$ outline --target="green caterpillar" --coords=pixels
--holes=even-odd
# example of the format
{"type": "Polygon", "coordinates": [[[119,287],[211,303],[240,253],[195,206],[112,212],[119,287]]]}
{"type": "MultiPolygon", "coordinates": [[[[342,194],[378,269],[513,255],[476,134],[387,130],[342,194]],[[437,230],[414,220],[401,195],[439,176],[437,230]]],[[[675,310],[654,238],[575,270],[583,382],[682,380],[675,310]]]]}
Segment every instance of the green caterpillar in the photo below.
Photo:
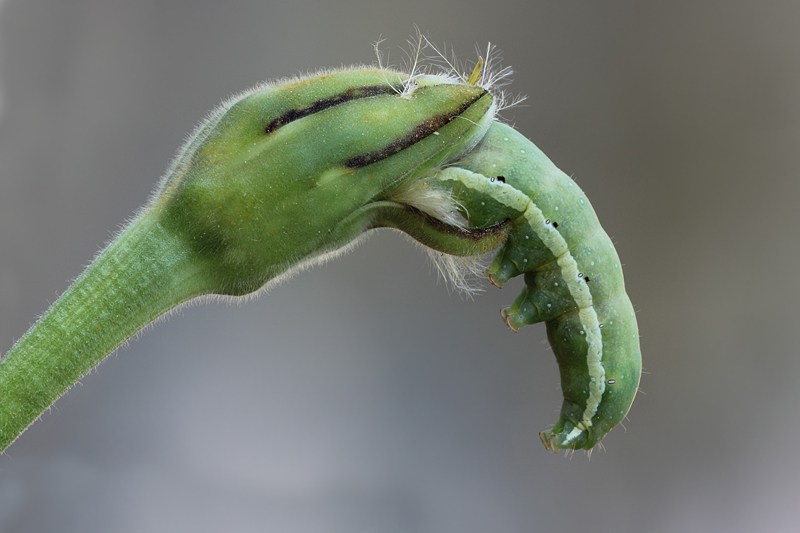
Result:
{"type": "Polygon", "coordinates": [[[560,419],[552,429],[539,435],[547,449],[581,448],[590,449],[626,416],[638,389],[641,363],[637,324],[632,306],[626,294],[619,259],[609,238],[602,229],[587,198],[574,182],[562,172],[531,142],[509,126],[494,122],[477,147],[464,158],[438,173],[430,180],[452,191],[472,227],[490,226],[505,220],[511,221],[512,231],[487,272],[491,282],[500,287],[512,277],[523,274],[526,286],[513,304],[500,314],[514,332],[524,325],[545,322],[549,340],[558,361],[564,398],[560,419]]]}
{"type": "Polygon", "coordinates": [[[4,449],[65,391],[118,346],[156,318],[187,301],[205,295],[244,296],[268,287],[297,269],[347,250],[366,231],[383,226],[402,230],[430,248],[456,256],[476,256],[499,250],[487,273],[496,285],[523,273],[528,287],[503,316],[511,328],[544,320],[560,366],[565,400],[560,421],[541,438],[549,450],[590,448],[626,415],[636,392],[641,367],[635,319],[624,290],[618,259],[582,192],[519,133],[495,121],[498,76],[483,73],[480,61],[472,75],[401,73],[382,68],[339,70],[257,87],[223,103],[197,129],[178,154],[146,206],[0,361],[0,450],[4,449]],[[461,224],[456,209],[469,221],[461,224]]]}

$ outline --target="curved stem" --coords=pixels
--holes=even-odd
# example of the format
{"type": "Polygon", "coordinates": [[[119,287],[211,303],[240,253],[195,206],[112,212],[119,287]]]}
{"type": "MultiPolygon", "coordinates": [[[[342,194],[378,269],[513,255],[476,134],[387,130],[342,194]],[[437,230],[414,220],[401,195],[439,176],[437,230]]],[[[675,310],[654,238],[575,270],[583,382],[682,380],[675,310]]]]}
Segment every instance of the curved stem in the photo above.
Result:
{"type": "Polygon", "coordinates": [[[100,254],[86,270],[10,350],[0,362],[0,451],[4,449],[70,387],[130,337],[153,320],[181,303],[208,292],[200,263],[179,237],[167,231],[159,221],[158,215],[152,209],[134,221],[100,254]]]}

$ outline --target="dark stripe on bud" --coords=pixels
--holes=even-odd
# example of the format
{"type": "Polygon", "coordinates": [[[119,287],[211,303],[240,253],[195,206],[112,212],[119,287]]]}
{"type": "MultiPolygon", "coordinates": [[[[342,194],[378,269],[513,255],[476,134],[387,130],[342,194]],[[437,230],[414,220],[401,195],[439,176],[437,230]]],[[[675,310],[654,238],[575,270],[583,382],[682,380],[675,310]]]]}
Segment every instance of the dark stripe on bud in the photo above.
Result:
{"type": "Polygon", "coordinates": [[[385,202],[390,206],[385,206],[377,212],[371,228],[386,227],[398,229],[408,234],[422,244],[443,253],[459,256],[470,256],[481,255],[495,249],[505,242],[511,229],[509,218],[493,226],[478,228],[462,228],[448,224],[412,206],[390,202],[385,202]]]}
{"type": "MultiPolygon", "coordinates": [[[[498,237],[497,241],[490,250],[502,243],[510,228],[510,219],[505,219],[491,226],[474,228],[462,228],[449,224],[430,215],[410,205],[403,205],[405,211],[412,215],[422,218],[429,227],[439,233],[453,236],[457,236],[466,241],[467,240],[477,243],[485,241],[490,237],[498,237]]],[[[458,255],[449,251],[439,250],[452,255],[458,255]]]]}
{"type": "Polygon", "coordinates": [[[353,100],[388,94],[397,94],[397,90],[389,85],[384,86],[375,86],[351,87],[344,92],[335,96],[317,101],[307,107],[300,109],[291,109],[269,123],[265,129],[265,133],[268,134],[289,123],[304,117],[353,100]]]}
{"type": "Polygon", "coordinates": [[[348,168],[356,168],[363,167],[387,158],[413,145],[427,137],[459,116],[486,94],[485,91],[473,99],[464,103],[456,110],[443,114],[435,116],[419,124],[407,135],[393,142],[381,150],[360,155],[347,160],[343,165],[348,168]]]}

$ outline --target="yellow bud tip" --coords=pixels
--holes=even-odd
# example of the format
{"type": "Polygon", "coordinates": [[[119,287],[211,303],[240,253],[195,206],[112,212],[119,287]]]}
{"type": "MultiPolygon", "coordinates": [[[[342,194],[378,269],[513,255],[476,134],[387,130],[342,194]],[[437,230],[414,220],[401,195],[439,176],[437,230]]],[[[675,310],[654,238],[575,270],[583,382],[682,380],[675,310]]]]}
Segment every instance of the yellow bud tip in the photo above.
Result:
{"type": "Polygon", "coordinates": [[[480,57],[473,71],[467,81],[468,85],[476,85],[480,80],[482,73],[482,69],[484,61],[482,57],[480,57]]]}

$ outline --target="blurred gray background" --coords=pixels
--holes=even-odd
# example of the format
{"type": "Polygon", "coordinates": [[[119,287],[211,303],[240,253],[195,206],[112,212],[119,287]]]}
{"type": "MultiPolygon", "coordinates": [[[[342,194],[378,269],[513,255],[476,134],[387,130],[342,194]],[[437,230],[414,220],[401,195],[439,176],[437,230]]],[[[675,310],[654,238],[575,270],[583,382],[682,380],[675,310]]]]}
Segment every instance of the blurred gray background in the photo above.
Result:
{"type": "Polygon", "coordinates": [[[399,234],[382,230],[349,255],[300,275],[254,302],[192,306],[145,332],[90,374],[0,457],[0,532],[111,531],[453,532],[476,531],[787,531],[796,527],[800,472],[800,364],[798,335],[800,194],[800,4],[791,2],[548,2],[527,0],[370,2],[361,0],[272,2],[254,1],[7,0],[0,7],[0,348],[4,353],[145,199],[188,132],[223,97],[261,81],[330,66],[374,61],[371,43],[382,37],[394,64],[414,27],[473,61],[475,44],[496,43],[517,72],[511,91],[529,94],[526,104],[504,114],[585,189],[625,264],[627,289],[638,312],[646,375],[625,427],[614,430],[593,455],[555,456],[543,450],[537,433],[555,421],[561,403],[557,367],[540,325],[512,334],[497,313],[517,296],[519,281],[468,300],[448,292],[419,250],[399,234]]]}

